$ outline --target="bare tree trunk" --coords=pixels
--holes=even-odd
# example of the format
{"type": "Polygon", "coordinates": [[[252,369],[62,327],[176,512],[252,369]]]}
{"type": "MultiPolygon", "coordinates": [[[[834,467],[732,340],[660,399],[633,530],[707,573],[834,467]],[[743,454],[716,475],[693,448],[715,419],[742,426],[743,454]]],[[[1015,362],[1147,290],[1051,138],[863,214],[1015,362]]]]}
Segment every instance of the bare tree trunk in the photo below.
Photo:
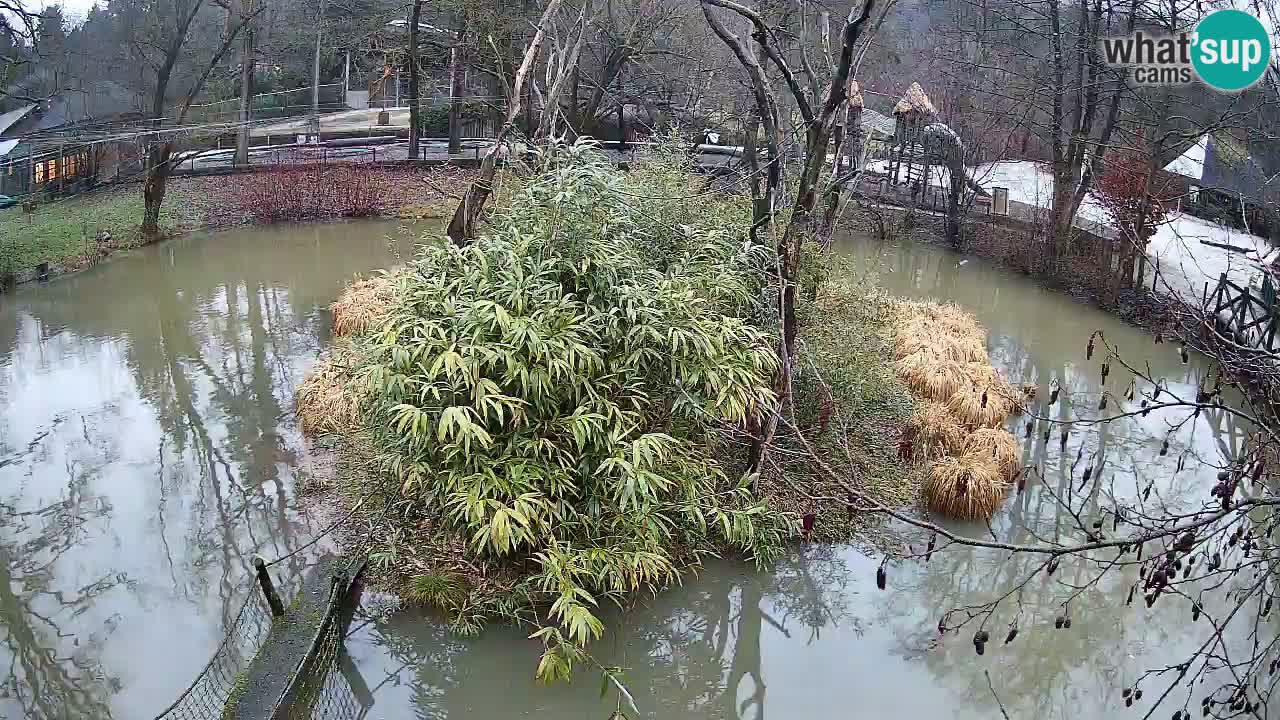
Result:
{"type": "Polygon", "coordinates": [[[569,111],[568,123],[574,134],[579,136],[582,132],[580,98],[580,69],[578,65],[574,65],[571,77],[571,95],[569,111]]]}
{"type": "Polygon", "coordinates": [[[946,231],[949,241],[953,248],[961,249],[962,244],[962,226],[961,201],[965,186],[965,168],[962,151],[958,148],[954,148],[948,155],[949,192],[946,221],[946,231]]]}
{"type": "Polygon", "coordinates": [[[420,94],[418,52],[421,15],[423,0],[414,0],[411,11],[408,40],[409,90],[410,113],[409,142],[409,159],[414,160],[418,159],[420,155],[420,94]]]}
{"type": "Polygon", "coordinates": [[[862,122],[863,101],[855,82],[850,81],[851,98],[847,105],[843,124],[836,126],[834,134],[835,160],[831,178],[828,184],[823,201],[823,213],[818,235],[825,244],[830,242],[843,198],[843,190],[848,181],[858,177],[863,163],[862,154],[863,139],[862,122]],[[847,155],[851,156],[852,162],[849,172],[845,172],[842,167],[842,159],[847,155]],[[852,153],[846,150],[852,146],[852,153]]]}
{"type": "Polygon", "coordinates": [[[169,164],[174,144],[170,142],[154,143],[147,153],[147,165],[149,169],[143,186],[144,208],[144,216],[140,230],[144,237],[153,241],[161,237],[160,214],[166,192],[167,180],[170,170],[169,164]]]}
{"type": "Polygon", "coordinates": [[[240,94],[238,120],[240,125],[237,136],[234,164],[238,166],[247,166],[249,162],[251,108],[254,85],[256,64],[253,27],[249,24],[243,31],[241,54],[240,83],[240,94]]]}
{"type": "Polygon", "coordinates": [[[311,118],[312,131],[318,138],[320,130],[319,111],[319,99],[322,29],[325,10],[326,0],[320,0],[317,22],[313,62],[313,77],[311,118]]]}
{"type": "Polygon", "coordinates": [[[749,114],[744,131],[743,148],[743,160],[749,175],[749,186],[753,200],[758,200],[762,198],[762,185],[760,175],[760,167],[757,149],[757,145],[760,122],[758,111],[753,109],[749,114]]]}
{"type": "Polygon", "coordinates": [[[496,170],[497,158],[521,111],[522,100],[526,81],[551,22],[560,5],[560,0],[550,0],[541,17],[533,37],[525,51],[522,62],[516,72],[505,120],[496,137],[493,145],[484,156],[477,178],[469,187],[452,217],[447,230],[448,237],[455,245],[464,245],[474,239],[477,221],[492,191],[496,170]]]}

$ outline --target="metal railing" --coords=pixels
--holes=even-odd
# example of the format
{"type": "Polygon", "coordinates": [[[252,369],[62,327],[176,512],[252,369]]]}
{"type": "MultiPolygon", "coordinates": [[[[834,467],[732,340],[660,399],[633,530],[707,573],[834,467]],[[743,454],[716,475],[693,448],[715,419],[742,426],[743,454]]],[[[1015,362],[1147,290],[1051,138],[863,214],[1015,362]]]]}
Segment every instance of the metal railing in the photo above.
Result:
{"type": "Polygon", "coordinates": [[[373,703],[372,695],[346,653],[344,641],[359,594],[358,580],[347,576],[334,578],[328,605],[323,619],[306,654],[299,664],[272,713],[273,720],[358,720],[364,717],[373,703]]]}

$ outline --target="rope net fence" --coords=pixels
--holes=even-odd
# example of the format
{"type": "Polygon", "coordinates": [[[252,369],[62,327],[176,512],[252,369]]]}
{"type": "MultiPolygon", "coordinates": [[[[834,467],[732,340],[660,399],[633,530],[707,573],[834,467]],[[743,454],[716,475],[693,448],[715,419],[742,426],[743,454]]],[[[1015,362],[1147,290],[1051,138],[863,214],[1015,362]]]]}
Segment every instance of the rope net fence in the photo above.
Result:
{"type": "Polygon", "coordinates": [[[327,621],[319,638],[311,665],[298,679],[294,699],[282,705],[274,720],[358,720],[365,716],[373,700],[358,673],[352,672],[354,665],[345,653],[343,625],[335,615],[327,621]]]}
{"type": "Polygon", "coordinates": [[[246,584],[246,597],[220,645],[209,662],[193,682],[174,702],[171,706],[157,716],[156,720],[203,720],[223,718],[244,680],[246,671],[271,630],[273,618],[269,609],[254,585],[246,584]]]}
{"type": "MultiPolygon", "coordinates": [[[[208,664],[171,705],[157,716],[155,720],[225,720],[247,714],[281,720],[356,720],[365,716],[373,703],[372,695],[345,649],[345,636],[358,604],[361,590],[357,579],[364,567],[363,563],[335,574],[313,631],[309,631],[310,642],[294,668],[282,693],[264,702],[260,696],[251,702],[262,707],[240,707],[252,682],[260,669],[253,664],[272,634],[274,624],[282,621],[289,625],[301,622],[292,611],[277,620],[253,577],[244,587],[244,600],[208,664]]],[[[301,600],[303,582],[300,575],[279,587],[281,602],[290,607],[295,597],[301,600]]]]}

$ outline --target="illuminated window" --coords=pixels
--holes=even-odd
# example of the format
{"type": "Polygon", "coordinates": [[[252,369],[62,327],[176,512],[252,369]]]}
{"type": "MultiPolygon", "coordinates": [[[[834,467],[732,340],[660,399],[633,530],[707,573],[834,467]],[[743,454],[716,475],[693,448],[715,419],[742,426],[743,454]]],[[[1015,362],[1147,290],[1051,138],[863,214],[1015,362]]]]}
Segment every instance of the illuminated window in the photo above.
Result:
{"type": "Polygon", "coordinates": [[[48,166],[47,174],[50,181],[57,179],[59,175],[59,159],[49,160],[47,164],[48,166]]]}
{"type": "Polygon", "coordinates": [[[39,184],[45,182],[45,162],[37,162],[34,167],[34,173],[35,183],[39,184]]]}

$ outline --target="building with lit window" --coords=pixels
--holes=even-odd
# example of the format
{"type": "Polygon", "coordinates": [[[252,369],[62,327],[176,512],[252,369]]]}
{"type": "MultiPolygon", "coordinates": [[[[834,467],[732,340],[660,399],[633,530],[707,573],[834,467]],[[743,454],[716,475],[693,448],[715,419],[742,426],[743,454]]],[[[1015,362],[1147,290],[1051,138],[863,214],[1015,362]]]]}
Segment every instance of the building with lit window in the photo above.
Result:
{"type": "Polygon", "coordinates": [[[94,84],[92,88],[64,92],[39,102],[22,103],[0,109],[0,185],[0,194],[16,197],[35,196],[56,196],[74,194],[103,182],[126,179],[141,171],[142,148],[134,136],[142,116],[137,95],[115,83],[107,81],[94,84]]]}

